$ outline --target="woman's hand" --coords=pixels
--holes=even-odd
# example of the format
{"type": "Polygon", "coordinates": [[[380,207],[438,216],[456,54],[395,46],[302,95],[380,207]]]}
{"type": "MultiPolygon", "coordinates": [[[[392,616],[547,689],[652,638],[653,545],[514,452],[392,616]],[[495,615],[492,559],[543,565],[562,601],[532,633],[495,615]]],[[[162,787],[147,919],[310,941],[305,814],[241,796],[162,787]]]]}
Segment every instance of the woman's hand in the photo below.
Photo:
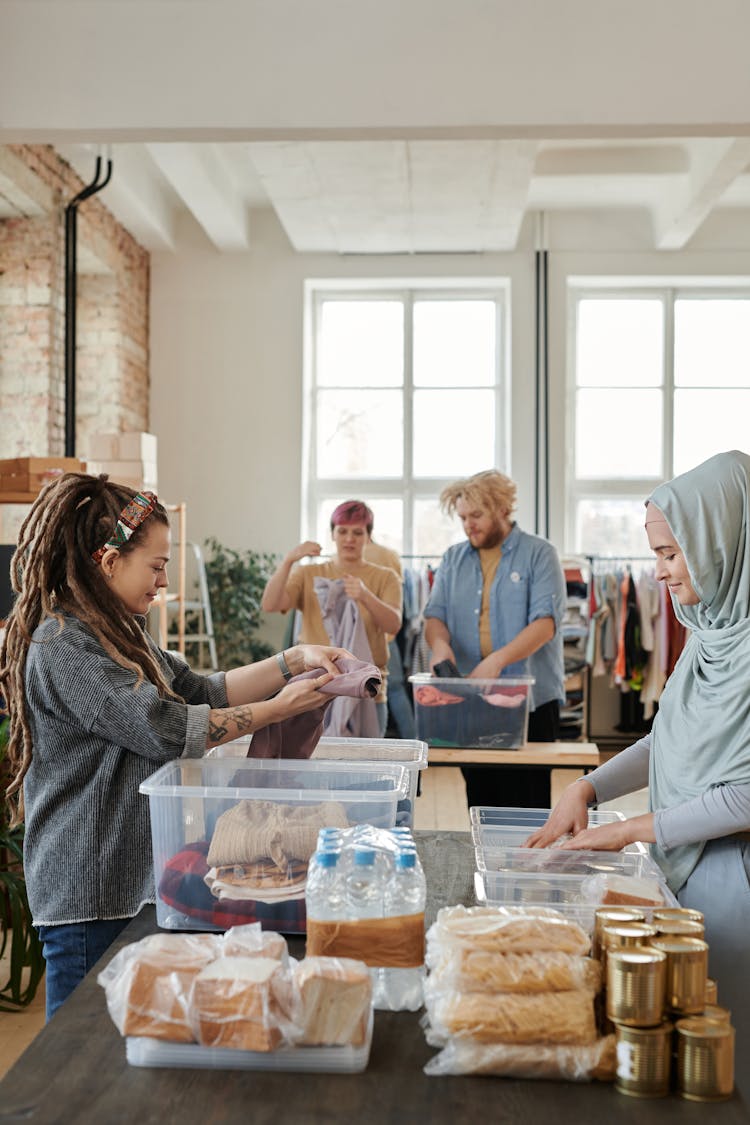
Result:
{"type": "Polygon", "coordinates": [[[319,556],[322,551],[322,545],[315,541],[306,541],[299,544],[290,551],[286,556],[286,560],[291,563],[296,562],[306,557],[319,556]]]}
{"type": "Polygon", "coordinates": [[[580,831],[560,846],[567,850],[589,850],[612,851],[620,850],[633,842],[655,842],[654,817],[652,813],[648,813],[580,831]]]}
{"type": "Polygon", "coordinates": [[[318,668],[325,668],[332,678],[342,674],[335,662],[342,658],[356,659],[353,654],[344,648],[307,644],[300,644],[292,650],[287,650],[286,659],[290,664],[290,653],[296,654],[292,658],[295,665],[301,661],[302,667],[297,672],[310,670],[318,668]]]}
{"type": "Polygon", "coordinates": [[[564,792],[544,826],[532,834],[524,843],[523,847],[549,847],[561,836],[571,833],[575,836],[585,830],[588,824],[588,802],[596,797],[595,788],[583,778],[570,785],[564,792]]]}
{"type": "Polygon", "coordinates": [[[356,602],[364,598],[368,592],[363,582],[360,578],[349,574],[345,574],[343,580],[344,590],[347,596],[356,602]]]}
{"type": "Polygon", "coordinates": [[[320,692],[320,688],[330,681],[333,677],[329,672],[318,677],[299,681],[286,685],[273,700],[278,710],[280,720],[288,718],[321,707],[330,701],[331,697],[320,692]]]}

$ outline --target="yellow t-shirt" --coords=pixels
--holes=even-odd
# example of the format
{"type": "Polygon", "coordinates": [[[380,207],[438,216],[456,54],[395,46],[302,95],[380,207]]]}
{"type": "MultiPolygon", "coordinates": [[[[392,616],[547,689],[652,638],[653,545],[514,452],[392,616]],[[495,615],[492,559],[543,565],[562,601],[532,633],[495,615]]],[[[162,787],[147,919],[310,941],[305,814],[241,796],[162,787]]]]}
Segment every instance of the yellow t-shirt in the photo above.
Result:
{"type": "Polygon", "coordinates": [[[401,579],[403,575],[402,563],[398,553],[371,540],[365,547],[363,553],[363,557],[365,561],[373,563],[379,566],[389,567],[395,571],[401,579]]]}
{"type": "Polygon", "coordinates": [[[479,625],[480,652],[483,659],[487,657],[493,650],[491,634],[490,611],[490,592],[502,554],[502,549],[499,544],[497,547],[479,550],[480,562],[483,578],[483,583],[479,625]]]}
{"type": "MultiPolygon", "coordinates": [[[[344,578],[345,572],[336,562],[295,566],[291,572],[285,589],[293,607],[302,612],[302,626],[299,639],[304,643],[329,645],[331,641],[324,627],[320,604],[314,590],[314,578],[319,577],[330,579],[344,578]]],[[[368,563],[357,574],[369,590],[382,601],[400,611],[402,602],[400,581],[392,569],[368,563]]],[[[381,672],[383,679],[382,687],[376,701],[385,703],[388,656],[388,646],[385,632],[376,624],[366,606],[359,602],[359,608],[374,662],[381,672]]]]}

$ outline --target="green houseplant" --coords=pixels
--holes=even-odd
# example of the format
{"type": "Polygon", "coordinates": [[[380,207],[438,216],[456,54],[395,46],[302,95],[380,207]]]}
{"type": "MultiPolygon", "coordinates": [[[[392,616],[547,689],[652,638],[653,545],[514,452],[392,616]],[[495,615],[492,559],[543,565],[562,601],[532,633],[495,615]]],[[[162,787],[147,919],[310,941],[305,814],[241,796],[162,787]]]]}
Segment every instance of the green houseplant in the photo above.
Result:
{"type": "Polygon", "coordinates": [[[6,753],[8,720],[6,716],[0,724],[0,859],[0,959],[8,954],[8,976],[5,980],[5,970],[0,977],[0,1012],[14,1012],[26,1006],[33,1000],[45,970],[41,944],[34,928],[27,896],[22,864],[23,854],[23,824],[11,829],[4,797],[5,790],[3,762],[6,753]]]}
{"type": "Polygon", "coordinates": [[[250,550],[240,551],[224,546],[214,537],[206,541],[206,574],[209,592],[219,667],[225,669],[237,667],[272,655],[274,649],[256,635],[262,618],[260,605],[264,588],[278,561],[273,555],[250,550]]]}

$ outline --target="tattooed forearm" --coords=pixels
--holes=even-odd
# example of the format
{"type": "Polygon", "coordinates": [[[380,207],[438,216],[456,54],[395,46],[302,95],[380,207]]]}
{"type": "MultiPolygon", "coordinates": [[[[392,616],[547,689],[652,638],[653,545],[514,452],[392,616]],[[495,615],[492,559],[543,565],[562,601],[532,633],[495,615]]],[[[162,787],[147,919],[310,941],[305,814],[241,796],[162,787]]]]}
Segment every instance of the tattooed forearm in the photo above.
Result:
{"type": "Polygon", "coordinates": [[[216,745],[250,731],[253,725],[253,714],[251,705],[243,705],[232,708],[213,709],[209,712],[208,743],[216,745]]]}

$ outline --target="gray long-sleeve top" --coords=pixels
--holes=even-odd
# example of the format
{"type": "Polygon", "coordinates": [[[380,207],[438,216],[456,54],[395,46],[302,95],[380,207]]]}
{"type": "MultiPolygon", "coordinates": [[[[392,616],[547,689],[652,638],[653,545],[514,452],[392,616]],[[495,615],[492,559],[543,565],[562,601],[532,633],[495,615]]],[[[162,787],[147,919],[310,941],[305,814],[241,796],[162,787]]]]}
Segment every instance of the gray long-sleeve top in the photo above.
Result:
{"type": "MultiPolygon", "coordinates": [[[[664,850],[685,844],[694,843],[750,830],[750,783],[715,786],[699,796],[674,807],[654,811],[654,826],[657,844],[664,850]]],[[[651,748],[651,735],[649,734],[585,777],[595,788],[597,803],[613,800],[620,796],[646,786],[649,779],[649,760],[651,748]]]]}
{"type": "Polygon", "coordinates": [[[33,742],[33,758],[23,783],[26,812],[24,863],[30,905],[36,926],[131,917],[144,905],[155,901],[148,797],[139,794],[139,784],[164,763],[179,757],[201,757],[205,752],[210,708],[228,706],[223,672],[206,677],[193,673],[180,658],[162,651],[148,638],[173,690],[187,702],[160,698],[154,685],[145,680],[136,688],[136,674],[115,664],[89,630],[76,618],[65,614],[63,629],[51,618],[36,629],[26,662],[26,697],[33,742]]]}

